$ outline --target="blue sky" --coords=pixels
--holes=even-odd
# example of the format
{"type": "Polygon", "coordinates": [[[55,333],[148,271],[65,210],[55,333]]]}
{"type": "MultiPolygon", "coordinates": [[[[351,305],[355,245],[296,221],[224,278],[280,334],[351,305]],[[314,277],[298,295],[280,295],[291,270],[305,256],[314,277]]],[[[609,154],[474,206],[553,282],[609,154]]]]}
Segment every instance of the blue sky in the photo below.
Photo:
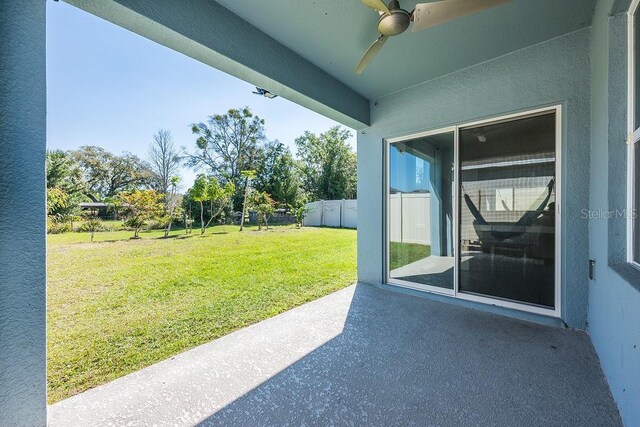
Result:
{"type": "Polygon", "coordinates": [[[406,193],[418,191],[428,191],[430,187],[428,180],[430,170],[430,166],[428,162],[406,152],[399,152],[392,143],[389,152],[389,165],[390,169],[389,182],[390,188],[406,193]]]}
{"type": "MultiPolygon", "coordinates": [[[[62,2],[47,1],[47,56],[48,112],[47,127],[48,149],[74,149],[84,145],[99,145],[115,153],[129,151],[143,158],[154,133],[161,128],[170,130],[177,145],[192,148],[195,140],[190,130],[191,123],[205,120],[210,115],[224,112],[231,108],[249,106],[253,112],[265,120],[267,137],[272,140],[277,139],[291,147],[294,152],[293,141],[306,130],[319,133],[338,123],[280,97],[270,100],[250,93],[256,89],[251,85],[62,2]]],[[[184,169],[183,174],[185,188],[190,185],[195,173],[184,169]]],[[[355,136],[349,141],[355,150],[355,136]]]]}

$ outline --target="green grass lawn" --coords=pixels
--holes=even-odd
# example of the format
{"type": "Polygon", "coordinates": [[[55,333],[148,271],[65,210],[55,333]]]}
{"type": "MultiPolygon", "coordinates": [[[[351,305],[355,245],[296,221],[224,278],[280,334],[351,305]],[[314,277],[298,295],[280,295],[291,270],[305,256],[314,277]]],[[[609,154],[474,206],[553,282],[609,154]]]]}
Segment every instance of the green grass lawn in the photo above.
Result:
{"type": "Polygon", "coordinates": [[[129,240],[133,232],[123,231],[96,233],[94,244],[87,233],[67,233],[48,236],[48,400],[52,403],[137,370],[183,351],[347,286],[356,280],[356,231],[347,229],[277,227],[272,230],[259,232],[251,226],[241,233],[236,226],[217,226],[209,229],[203,238],[196,229],[189,236],[178,230],[168,239],[161,239],[162,231],[142,232],[140,240],[129,240]]]}
{"type": "Polygon", "coordinates": [[[389,250],[389,255],[390,271],[430,256],[430,246],[426,245],[410,243],[391,242],[389,250]]]}

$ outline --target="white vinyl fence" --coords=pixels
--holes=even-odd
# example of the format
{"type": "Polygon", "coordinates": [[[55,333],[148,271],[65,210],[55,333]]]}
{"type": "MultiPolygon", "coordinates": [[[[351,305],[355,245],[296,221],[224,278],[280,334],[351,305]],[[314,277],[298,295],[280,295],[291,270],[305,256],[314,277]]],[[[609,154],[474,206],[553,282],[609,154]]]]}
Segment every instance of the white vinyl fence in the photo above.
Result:
{"type": "Polygon", "coordinates": [[[390,241],[395,242],[414,243],[426,245],[430,245],[430,193],[397,193],[390,195],[389,206],[389,215],[390,241]]]}
{"type": "MultiPolygon", "coordinates": [[[[430,245],[430,193],[411,193],[405,194],[399,193],[390,195],[389,206],[389,215],[390,237],[393,242],[416,243],[430,245]]],[[[303,222],[304,226],[325,226],[334,227],[357,228],[357,200],[327,200],[308,203],[306,206],[308,211],[304,217],[303,222]]]]}
{"type": "Polygon", "coordinates": [[[308,212],[304,215],[303,224],[306,226],[322,226],[352,228],[357,228],[357,200],[326,200],[309,203],[306,205],[308,212]]]}

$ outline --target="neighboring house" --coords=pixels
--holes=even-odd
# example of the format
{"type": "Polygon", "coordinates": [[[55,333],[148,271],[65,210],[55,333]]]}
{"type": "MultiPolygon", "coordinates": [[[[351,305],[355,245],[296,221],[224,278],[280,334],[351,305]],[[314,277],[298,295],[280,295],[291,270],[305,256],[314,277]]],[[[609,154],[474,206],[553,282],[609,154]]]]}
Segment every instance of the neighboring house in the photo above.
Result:
{"type": "MultiPolygon", "coordinates": [[[[590,336],[623,419],[629,425],[640,425],[640,219],[634,214],[640,203],[640,109],[635,106],[640,74],[634,63],[640,49],[640,29],[634,29],[638,0],[517,0],[413,34],[409,31],[390,40],[362,74],[352,72],[364,50],[377,36],[378,15],[356,0],[286,1],[233,0],[176,2],[148,0],[68,0],[72,4],[358,130],[358,281],[416,292],[428,297],[533,321],[585,330],[590,336]],[[389,261],[405,242],[388,238],[395,213],[390,208],[392,195],[429,190],[429,205],[407,220],[417,226],[428,217],[430,255],[391,271],[389,261]]],[[[43,425],[45,418],[45,223],[31,220],[45,210],[44,179],[46,108],[45,67],[45,1],[3,2],[0,22],[3,56],[0,66],[0,150],[0,198],[5,206],[18,206],[27,197],[38,202],[29,206],[34,215],[15,215],[12,210],[0,210],[0,382],[0,425],[20,419],[26,424],[43,425]]],[[[417,2],[404,0],[400,5],[410,11],[417,2]]]]}
{"type": "Polygon", "coordinates": [[[102,202],[84,202],[80,203],[80,207],[83,213],[89,214],[103,219],[116,219],[117,217],[114,210],[110,209],[112,205],[102,202]]]}

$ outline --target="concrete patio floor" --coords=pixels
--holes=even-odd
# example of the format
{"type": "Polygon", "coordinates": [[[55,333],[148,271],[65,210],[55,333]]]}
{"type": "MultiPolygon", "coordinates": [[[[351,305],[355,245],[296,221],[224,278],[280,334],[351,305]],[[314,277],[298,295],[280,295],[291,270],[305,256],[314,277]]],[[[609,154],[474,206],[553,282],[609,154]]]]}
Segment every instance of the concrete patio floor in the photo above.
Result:
{"type": "Polygon", "coordinates": [[[50,406],[49,426],[164,425],[399,425],[545,425],[615,426],[622,423],[589,339],[586,333],[529,323],[365,285],[356,285],[340,291],[244,329],[117,380],[50,406]]]}

